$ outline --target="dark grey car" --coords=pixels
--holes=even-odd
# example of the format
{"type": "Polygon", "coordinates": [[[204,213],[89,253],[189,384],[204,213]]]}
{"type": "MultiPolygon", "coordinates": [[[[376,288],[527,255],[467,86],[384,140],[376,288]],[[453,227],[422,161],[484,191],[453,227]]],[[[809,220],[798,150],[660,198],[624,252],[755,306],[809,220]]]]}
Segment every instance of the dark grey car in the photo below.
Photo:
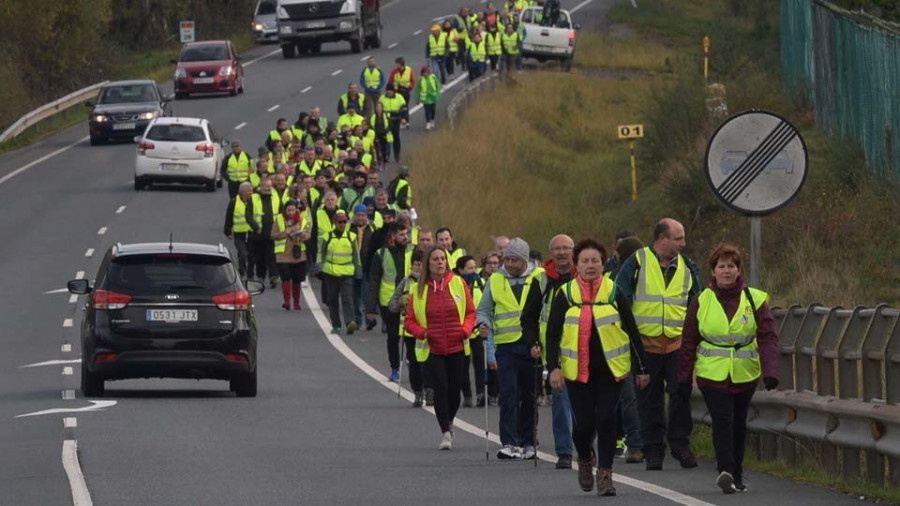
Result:
{"type": "Polygon", "coordinates": [[[155,81],[151,80],[113,81],[102,88],[95,102],[86,102],[86,106],[92,107],[89,123],[90,141],[93,146],[111,139],[131,139],[142,134],[151,120],[160,116],[170,116],[172,112],[169,103],[172,97],[162,95],[155,81]]]}

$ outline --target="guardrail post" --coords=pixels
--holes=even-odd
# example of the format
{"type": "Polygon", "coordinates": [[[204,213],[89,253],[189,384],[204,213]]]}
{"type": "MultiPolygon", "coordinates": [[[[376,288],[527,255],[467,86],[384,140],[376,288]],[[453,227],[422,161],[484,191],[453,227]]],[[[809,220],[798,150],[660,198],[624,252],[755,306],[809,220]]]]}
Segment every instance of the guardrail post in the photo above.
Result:
{"type": "Polygon", "coordinates": [[[885,357],[884,361],[885,371],[885,393],[886,401],[890,404],[900,404],[900,323],[897,323],[892,331],[885,349],[885,357]]]}
{"type": "Polygon", "coordinates": [[[874,406],[872,410],[872,429],[876,451],[887,459],[888,468],[887,481],[892,486],[900,486],[900,406],[883,404],[874,406]]]}
{"type": "Polygon", "coordinates": [[[819,304],[813,304],[809,308],[801,324],[795,344],[796,391],[815,391],[815,347],[826,317],[832,310],[819,304]]]}
{"type": "Polygon", "coordinates": [[[816,391],[820,396],[838,396],[837,375],[838,347],[845,334],[849,322],[854,311],[846,309],[834,308],[829,314],[817,343],[815,351],[816,371],[816,391]]]}
{"type": "Polygon", "coordinates": [[[795,436],[798,449],[798,459],[802,462],[814,465],[818,465],[827,473],[831,475],[837,475],[837,451],[833,446],[825,442],[825,436],[834,429],[836,422],[825,410],[825,405],[833,401],[833,397],[819,396],[812,392],[785,392],[793,413],[793,421],[786,426],[786,433],[795,436]]]}
{"type": "Polygon", "coordinates": [[[857,306],[849,319],[843,336],[838,345],[838,358],[837,362],[838,374],[838,397],[842,399],[862,399],[862,347],[868,335],[876,309],[857,306]]]}
{"type": "Polygon", "coordinates": [[[870,401],[877,399],[885,400],[887,396],[885,386],[886,349],[891,335],[898,323],[900,316],[900,311],[881,304],[875,308],[875,314],[862,349],[862,368],[863,400],[870,401]]]}
{"type": "Polygon", "coordinates": [[[796,380],[795,357],[798,337],[804,321],[807,315],[808,309],[795,305],[786,310],[779,325],[778,335],[779,339],[779,365],[780,379],[779,390],[793,390],[797,389],[796,380]]]}

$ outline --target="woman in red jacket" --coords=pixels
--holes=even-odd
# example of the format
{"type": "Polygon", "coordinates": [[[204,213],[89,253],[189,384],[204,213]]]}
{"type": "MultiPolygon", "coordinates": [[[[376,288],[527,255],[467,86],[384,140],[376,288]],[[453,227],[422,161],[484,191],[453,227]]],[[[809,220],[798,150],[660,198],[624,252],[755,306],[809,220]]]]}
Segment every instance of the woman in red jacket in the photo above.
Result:
{"type": "Polygon", "coordinates": [[[745,284],[741,274],[741,254],[735,245],[720,242],[710,254],[709,263],[713,278],[706,289],[690,303],[684,325],[678,378],[679,384],[678,396],[689,398],[692,390],[692,379],[695,369],[697,374],[697,384],[707,405],[712,421],[713,441],[718,471],[717,484],[725,494],[747,491],[742,475],[749,406],[761,376],[766,391],[778,387],[778,346],[777,327],[767,303],[768,294],[745,284]]]}
{"type": "Polygon", "coordinates": [[[471,335],[475,324],[475,307],[465,282],[448,269],[446,253],[442,248],[433,246],[427,250],[420,281],[412,292],[404,323],[406,331],[416,339],[416,357],[418,362],[424,362],[423,372],[427,375],[428,383],[434,391],[434,411],[442,432],[442,439],[438,449],[451,450],[453,435],[451,431],[453,421],[460,404],[460,391],[463,377],[466,339],[471,335]]]}

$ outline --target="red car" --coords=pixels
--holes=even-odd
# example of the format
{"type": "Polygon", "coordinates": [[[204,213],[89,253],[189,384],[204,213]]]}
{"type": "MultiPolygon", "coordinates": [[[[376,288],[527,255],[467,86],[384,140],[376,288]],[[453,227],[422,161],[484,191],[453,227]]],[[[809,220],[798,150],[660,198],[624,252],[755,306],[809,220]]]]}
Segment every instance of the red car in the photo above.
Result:
{"type": "Polygon", "coordinates": [[[205,93],[228,92],[233,96],[244,92],[244,71],[239,56],[230,41],[204,41],[185,44],[178,60],[171,60],[177,65],[174,76],[175,92],[175,99],[184,98],[193,93],[205,93]]]}

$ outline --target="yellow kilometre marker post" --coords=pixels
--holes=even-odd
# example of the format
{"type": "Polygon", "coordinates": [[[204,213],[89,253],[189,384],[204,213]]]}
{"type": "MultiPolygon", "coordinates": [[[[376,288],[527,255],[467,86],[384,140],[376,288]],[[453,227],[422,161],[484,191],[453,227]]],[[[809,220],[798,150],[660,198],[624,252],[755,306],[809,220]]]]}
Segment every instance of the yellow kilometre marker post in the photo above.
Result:
{"type": "Polygon", "coordinates": [[[630,151],[630,162],[632,186],[632,200],[636,202],[638,198],[637,187],[636,156],[635,155],[635,139],[644,138],[644,128],[642,124],[634,124],[632,125],[621,125],[617,127],[617,136],[619,140],[628,140],[630,151]]]}
{"type": "Polygon", "coordinates": [[[709,50],[711,42],[709,36],[705,36],[703,39],[704,57],[704,79],[708,81],[709,61],[709,50]]]}

